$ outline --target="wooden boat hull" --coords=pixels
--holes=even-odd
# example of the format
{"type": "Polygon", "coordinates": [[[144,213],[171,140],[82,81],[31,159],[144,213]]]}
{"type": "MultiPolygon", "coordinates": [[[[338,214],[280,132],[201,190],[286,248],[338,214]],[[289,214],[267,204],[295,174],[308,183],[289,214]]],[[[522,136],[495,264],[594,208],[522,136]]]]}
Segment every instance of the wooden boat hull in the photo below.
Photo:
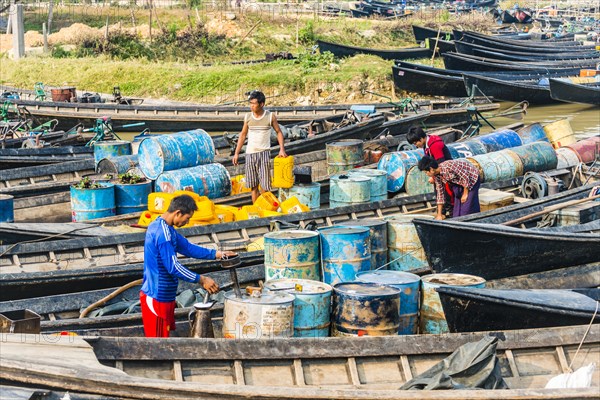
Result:
{"type": "Polygon", "coordinates": [[[528,60],[562,60],[575,59],[598,58],[600,55],[599,51],[586,51],[578,52],[576,51],[560,53],[534,53],[522,51],[499,50],[491,46],[485,46],[461,41],[455,43],[456,52],[462,54],[481,56],[503,60],[511,61],[528,60]],[[478,51],[484,52],[485,55],[477,54],[478,51]]]}
{"type": "Polygon", "coordinates": [[[556,103],[556,100],[552,99],[550,95],[550,90],[546,87],[537,85],[536,82],[524,82],[505,80],[483,77],[475,75],[465,74],[463,77],[465,87],[468,93],[479,94],[483,93],[488,96],[507,101],[517,102],[526,101],[533,105],[542,104],[551,104],[556,103]]]}
{"type": "Polygon", "coordinates": [[[417,48],[398,49],[390,50],[364,48],[334,43],[321,40],[318,40],[317,43],[321,52],[329,51],[335,56],[339,58],[344,57],[350,57],[359,54],[365,54],[378,56],[386,60],[400,59],[398,60],[430,57],[432,53],[431,49],[417,47],[417,48]]]}
{"type": "Polygon", "coordinates": [[[462,273],[475,275],[488,279],[495,279],[585,264],[600,260],[600,236],[593,234],[580,234],[530,231],[489,224],[449,221],[414,220],[415,225],[430,266],[437,272],[448,273],[462,273]]]}
{"type": "Polygon", "coordinates": [[[470,31],[462,33],[461,41],[473,43],[482,45],[492,47],[500,51],[506,50],[515,51],[520,51],[519,48],[534,53],[554,53],[574,51],[594,51],[596,46],[581,45],[581,42],[571,41],[550,42],[542,41],[521,41],[512,39],[508,37],[494,37],[470,31]]]}
{"type": "Polygon", "coordinates": [[[597,106],[600,105],[600,84],[592,85],[587,85],[575,84],[555,79],[550,79],[550,95],[552,99],[564,102],[575,103],[589,104],[597,106]]]}
{"type": "Polygon", "coordinates": [[[442,55],[444,61],[445,67],[449,69],[468,71],[498,71],[521,70],[530,70],[542,72],[560,72],[565,69],[570,69],[577,68],[582,69],[595,67],[595,63],[600,60],[595,59],[591,59],[575,61],[571,60],[538,62],[509,62],[501,60],[490,59],[482,57],[473,56],[451,53],[446,53],[442,55]]]}
{"type": "MultiPolygon", "coordinates": [[[[551,376],[567,372],[568,364],[559,360],[571,359],[583,337],[586,327],[578,327],[444,335],[442,341],[438,335],[347,338],[258,340],[207,340],[175,338],[159,340],[148,338],[73,338],[51,342],[32,335],[8,334],[3,342],[3,365],[0,376],[7,383],[22,383],[75,392],[127,398],[164,399],[236,399],[240,398],[265,399],[372,399],[387,400],[444,399],[448,400],[519,399],[578,399],[597,398],[598,374],[594,375],[591,389],[542,389],[551,376]],[[508,390],[442,390],[430,391],[397,389],[405,382],[423,372],[466,343],[479,341],[489,334],[499,339],[496,350],[508,390]]],[[[593,325],[572,368],[576,369],[597,360],[599,329],[593,325]]]]}
{"type": "MultiPolygon", "coordinates": [[[[425,39],[430,38],[438,38],[438,30],[425,27],[418,26],[416,25],[412,25],[413,32],[415,39],[417,43],[425,41],[425,39]]],[[[451,32],[439,31],[439,38],[445,40],[454,40],[454,36],[451,32]]]]}
{"type": "Polygon", "coordinates": [[[503,329],[529,329],[588,324],[593,320],[600,324],[600,315],[593,316],[600,289],[586,289],[579,292],[568,290],[526,290],[512,289],[508,290],[486,289],[468,289],[457,287],[441,287],[436,289],[439,294],[450,332],[465,332],[488,331],[503,329]]]}

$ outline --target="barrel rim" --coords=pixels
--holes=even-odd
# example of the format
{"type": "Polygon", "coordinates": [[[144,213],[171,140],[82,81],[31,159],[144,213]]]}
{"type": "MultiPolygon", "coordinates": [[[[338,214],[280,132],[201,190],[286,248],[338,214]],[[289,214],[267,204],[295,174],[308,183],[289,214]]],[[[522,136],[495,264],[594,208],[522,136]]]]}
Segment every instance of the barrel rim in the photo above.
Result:
{"type": "Polygon", "coordinates": [[[348,226],[343,227],[334,225],[330,226],[324,227],[323,228],[319,228],[317,232],[321,235],[325,235],[327,234],[332,235],[337,233],[332,232],[330,232],[334,230],[347,229],[356,229],[358,232],[363,233],[369,233],[370,235],[370,228],[357,226],[348,227],[348,226]]]}
{"type": "Polygon", "coordinates": [[[443,286],[467,286],[465,287],[476,285],[484,284],[488,281],[481,277],[475,275],[458,273],[435,273],[431,274],[425,275],[421,277],[421,282],[429,285],[434,287],[443,286]],[[430,280],[436,277],[442,277],[444,276],[451,276],[464,277],[475,278],[480,281],[470,284],[451,284],[435,283],[431,283],[430,280]]]}
{"type": "Polygon", "coordinates": [[[287,240],[298,240],[316,237],[318,238],[319,236],[319,232],[307,230],[305,229],[293,229],[291,230],[285,230],[279,231],[269,232],[263,235],[264,240],[265,239],[274,239],[274,235],[275,236],[287,233],[294,232],[304,234],[308,234],[308,235],[304,237],[290,238],[284,239],[287,240]]]}
{"type": "Polygon", "coordinates": [[[344,286],[355,285],[368,287],[375,288],[383,288],[389,293],[384,293],[376,296],[385,298],[390,297],[390,298],[399,296],[401,294],[401,290],[397,288],[387,285],[380,284],[367,282],[358,282],[354,281],[352,282],[342,282],[336,283],[333,287],[334,293],[338,294],[342,294],[347,297],[353,298],[357,298],[365,296],[375,296],[375,295],[364,294],[348,292],[343,290],[344,286]]]}
{"type": "Polygon", "coordinates": [[[421,276],[406,271],[384,270],[372,270],[370,271],[364,271],[356,273],[356,279],[361,282],[372,283],[383,285],[401,285],[421,283],[421,276]],[[384,276],[382,275],[395,276],[403,276],[407,278],[413,278],[416,280],[410,281],[389,282],[377,281],[373,281],[361,280],[362,277],[370,275],[377,275],[384,276]]]}
{"type": "Polygon", "coordinates": [[[333,290],[332,286],[324,282],[314,280],[298,278],[282,278],[278,279],[275,279],[265,282],[264,287],[269,289],[269,286],[275,284],[288,282],[293,283],[297,283],[301,284],[305,283],[314,287],[321,287],[326,290],[320,291],[304,291],[299,292],[295,291],[295,287],[283,288],[275,288],[279,291],[283,291],[285,293],[289,293],[295,295],[321,295],[332,294],[333,290]],[[288,290],[294,290],[291,292],[288,290]]]}
{"type": "Polygon", "coordinates": [[[113,188],[114,190],[114,183],[102,181],[100,182],[95,182],[100,185],[100,187],[94,188],[76,188],[74,184],[70,186],[71,190],[81,191],[92,190],[101,190],[113,188]]]}
{"type": "Polygon", "coordinates": [[[294,299],[295,301],[295,296],[286,292],[276,292],[272,293],[270,292],[262,293],[261,297],[252,297],[248,295],[242,294],[242,297],[237,297],[234,291],[229,291],[224,294],[225,299],[239,303],[249,304],[270,305],[277,305],[288,304],[293,305],[294,299]],[[268,302],[262,302],[259,300],[267,298],[271,298],[272,301],[268,302]]]}
{"type": "Polygon", "coordinates": [[[367,218],[365,219],[351,219],[346,221],[336,222],[336,224],[331,226],[343,225],[344,226],[366,227],[370,225],[362,225],[360,224],[361,222],[366,223],[372,222],[377,224],[370,226],[375,227],[386,225],[387,227],[387,221],[384,219],[371,218],[367,218]]]}

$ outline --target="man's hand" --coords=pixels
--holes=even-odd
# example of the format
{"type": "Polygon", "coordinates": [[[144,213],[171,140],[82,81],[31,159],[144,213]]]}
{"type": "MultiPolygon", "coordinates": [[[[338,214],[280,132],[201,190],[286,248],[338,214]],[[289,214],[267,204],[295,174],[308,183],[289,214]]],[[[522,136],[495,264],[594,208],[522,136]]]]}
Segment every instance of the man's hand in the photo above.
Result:
{"type": "Polygon", "coordinates": [[[460,200],[462,202],[460,203],[465,203],[467,201],[468,197],[468,191],[467,193],[463,193],[460,200]]]}
{"type": "Polygon", "coordinates": [[[210,293],[210,294],[214,294],[218,292],[219,291],[219,287],[215,281],[211,278],[210,277],[201,275],[200,279],[200,283],[204,289],[210,293]]]}
{"type": "Polygon", "coordinates": [[[232,161],[233,165],[236,166],[238,165],[238,161],[239,155],[237,153],[233,156],[232,161]]]}
{"type": "Polygon", "coordinates": [[[216,254],[216,259],[218,260],[220,259],[233,257],[237,256],[237,253],[230,251],[217,251],[216,254]]]}
{"type": "Polygon", "coordinates": [[[287,155],[284,149],[282,147],[279,152],[278,157],[285,157],[283,158],[287,157],[287,155]]]}

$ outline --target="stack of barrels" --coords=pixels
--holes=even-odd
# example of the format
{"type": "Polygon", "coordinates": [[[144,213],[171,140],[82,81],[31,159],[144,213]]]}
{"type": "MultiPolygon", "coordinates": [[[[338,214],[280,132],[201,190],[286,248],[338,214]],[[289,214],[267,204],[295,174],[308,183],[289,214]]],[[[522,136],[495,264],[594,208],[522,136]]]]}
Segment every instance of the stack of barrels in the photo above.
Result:
{"type": "Polygon", "coordinates": [[[453,285],[482,285],[484,281],[477,277],[435,274],[438,279],[421,277],[410,272],[429,266],[412,222],[413,218],[432,218],[427,215],[401,216],[376,219],[351,220],[315,231],[301,230],[287,230],[268,233],[264,238],[266,292],[260,297],[244,295],[240,298],[227,299],[224,315],[225,338],[317,337],[332,336],[372,336],[446,332],[447,328],[437,293],[429,288],[439,284],[441,278],[453,285]],[[427,305],[422,310],[419,319],[419,304],[427,305]],[[240,315],[249,316],[241,322],[240,315]]]}

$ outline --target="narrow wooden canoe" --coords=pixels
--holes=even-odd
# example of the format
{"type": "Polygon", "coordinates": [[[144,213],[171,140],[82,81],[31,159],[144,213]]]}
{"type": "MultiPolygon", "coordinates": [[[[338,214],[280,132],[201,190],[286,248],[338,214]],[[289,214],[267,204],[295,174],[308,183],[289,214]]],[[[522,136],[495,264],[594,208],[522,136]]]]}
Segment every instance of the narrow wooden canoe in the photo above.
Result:
{"type": "Polygon", "coordinates": [[[596,59],[589,59],[577,61],[575,60],[549,61],[531,62],[512,62],[482,57],[472,56],[450,52],[442,55],[444,61],[445,67],[449,69],[469,71],[496,71],[519,70],[529,70],[551,72],[562,72],[565,68],[569,69],[576,68],[582,69],[589,68],[595,68],[596,62],[600,61],[596,59]]]}
{"type": "MultiPolygon", "coordinates": [[[[438,38],[438,30],[420,26],[412,25],[413,32],[415,39],[417,43],[425,41],[428,38],[438,38]]],[[[439,31],[439,38],[445,40],[454,40],[454,37],[452,33],[453,32],[439,31]]]]}
{"type": "Polygon", "coordinates": [[[431,57],[432,52],[430,49],[417,47],[416,48],[396,49],[390,50],[366,48],[335,43],[322,40],[318,40],[317,43],[321,52],[329,51],[337,57],[350,57],[359,54],[366,54],[378,56],[386,60],[392,60],[397,59],[399,60],[431,57]]]}
{"type": "Polygon", "coordinates": [[[594,84],[577,84],[557,79],[550,79],[550,95],[553,99],[564,102],[589,104],[597,106],[600,105],[600,83],[594,84]]]}
{"type": "Polygon", "coordinates": [[[569,51],[594,51],[596,46],[582,45],[581,42],[575,41],[545,42],[547,41],[527,41],[515,40],[508,37],[491,36],[471,31],[462,32],[462,41],[484,45],[488,45],[499,50],[506,50],[517,51],[519,48],[538,53],[553,53],[569,51]]]}
{"type": "Polygon", "coordinates": [[[537,81],[521,81],[490,78],[476,75],[476,73],[470,74],[463,74],[464,83],[467,93],[479,94],[483,93],[487,96],[492,96],[497,99],[514,102],[526,101],[530,104],[534,105],[543,104],[552,104],[558,102],[550,97],[550,90],[548,86],[539,85],[537,81]]]}
{"type": "MultiPolygon", "coordinates": [[[[594,374],[591,389],[543,389],[552,376],[568,372],[568,366],[584,336],[585,326],[572,327],[462,334],[348,338],[258,340],[206,340],[176,338],[160,340],[141,338],[95,338],[65,337],[57,341],[41,340],[34,335],[8,334],[2,344],[3,365],[0,376],[6,384],[22,383],[69,391],[126,398],[163,399],[185,399],[201,397],[205,399],[236,399],[241,398],[264,399],[392,399],[396,400],[435,399],[578,399],[597,398],[599,379],[598,371],[594,374]],[[489,334],[498,338],[497,353],[508,390],[469,390],[403,391],[398,389],[403,383],[425,371],[464,344],[481,340],[489,334]]],[[[587,336],[573,365],[574,370],[597,360],[599,356],[599,327],[594,325],[587,336]]]]}
{"type": "Polygon", "coordinates": [[[513,50],[499,50],[492,45],[488,46],[481,45],[460,41],[455,43],[456,52],[461,54],[478,55],[475,51],[483,51],[488,52],[484,55],[490,58],[502,59],[510,61],[516,60],[509,57],[519,57],[524,58],[548,60],[577,59],[586,58],[596,58],[600,56],[599,51],[590,51],[586,50],[582,51],[572,51],[560,53],[534,53],[525,51],[513,50]]]}
{"type": "Polygon", "coordinates": [[[442,287],[435,289],[439,294],[450,332],[465,332],[488,331],[500,329],[529,329],[588,324],[592,321],[600,324],[600,314],[596,314],[596,305],[600,298],[600,289],[596,288],[571,290],[540,289],[536,290],[508,289],[483,289],[456,287],[442,287]]]}

